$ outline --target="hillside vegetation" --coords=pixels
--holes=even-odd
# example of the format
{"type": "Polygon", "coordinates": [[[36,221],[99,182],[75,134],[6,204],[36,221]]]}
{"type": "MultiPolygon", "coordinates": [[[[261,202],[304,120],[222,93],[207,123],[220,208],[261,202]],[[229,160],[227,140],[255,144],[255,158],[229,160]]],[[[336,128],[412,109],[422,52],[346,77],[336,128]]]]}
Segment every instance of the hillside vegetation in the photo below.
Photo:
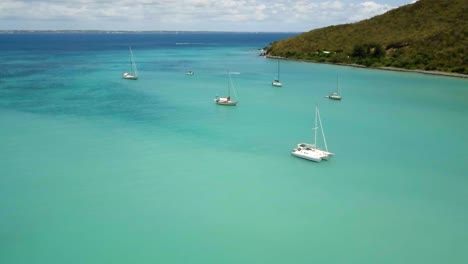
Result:
{"type": "Polygon", "coordinates": [[[466,55],[468,44],[468,0],[420,0],[414,3],[391,10],[384,14],[355,23],[327,27],[313,30],[291,38],[272,43],[267,49],[267,55],[320,62],[356,64],[374,67],[394,67],[398,68],[468,74],[468,59],[466,55]]]}

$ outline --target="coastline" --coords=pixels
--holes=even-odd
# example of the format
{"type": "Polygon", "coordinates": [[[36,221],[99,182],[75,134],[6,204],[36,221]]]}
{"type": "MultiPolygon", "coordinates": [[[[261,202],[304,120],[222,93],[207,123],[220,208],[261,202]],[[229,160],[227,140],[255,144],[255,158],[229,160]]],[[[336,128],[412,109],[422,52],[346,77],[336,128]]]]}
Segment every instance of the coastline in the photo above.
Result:
{"type": "Polygon", "coordinates": [[[285,60],[298,61],[310,63],[325,64],[343,66],[360,68],[371,69],[391,71],[397,71],[402,72],[415,73],[431,75],[450,77],[460,78],[467,79],[468,75],[456,73],[443,72],[439,71],[435,71],[415,70],[407,69],[391,67],[369,67],[362,65],[355,64],[337,63],[321,62],[317,62],[309,60],[304,60],[292,59],[279,56],[266,55],[263,57],[270,59],[280,59],[285,60]]]}

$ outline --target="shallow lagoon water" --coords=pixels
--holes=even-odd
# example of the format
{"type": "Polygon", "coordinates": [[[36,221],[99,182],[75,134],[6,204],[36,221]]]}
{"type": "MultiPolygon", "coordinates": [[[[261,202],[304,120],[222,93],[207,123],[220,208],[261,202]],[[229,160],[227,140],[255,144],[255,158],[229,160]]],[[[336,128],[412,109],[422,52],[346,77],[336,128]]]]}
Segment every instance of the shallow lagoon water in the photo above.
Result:
{"type": "Polygon", "coordinates": [[[258,57],[260,47],[293,34],[265,34],[188,33],[182,34],[156,34],[0,35],[1,58],[0,102],[0,263],[356,263],[467,263],[468,181],[467,172],[468,82],[464,79],[289,61],[281,61],[282,89],[269,85],[276,74],[277,61],[258,57]],[[313,141],[314,106],[319,106],[329,149],[336,154],[331,161],[315,163],[293,157],[289,153],[297,143],[313,141]],[[213,104],[213,98],[226,92],[229,69],[239,102],[237,107],[224,107],[213,104]],[[120,75],[129,69],[128,45],[133,49],[140,76],[138,81],[123,80],[120,75]],[[337,102],[323,97],[336,89],[338,78],[344,100],[337,102]],[[194,70],[195,76],[185,76],[185,70],[194,70]]]}

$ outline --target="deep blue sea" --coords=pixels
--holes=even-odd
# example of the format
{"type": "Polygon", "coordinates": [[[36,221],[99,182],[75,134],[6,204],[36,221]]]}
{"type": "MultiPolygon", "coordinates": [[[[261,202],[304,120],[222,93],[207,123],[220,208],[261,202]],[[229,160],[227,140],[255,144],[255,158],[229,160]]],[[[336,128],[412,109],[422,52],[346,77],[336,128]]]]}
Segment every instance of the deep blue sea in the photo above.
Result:
{"type": "Polygon", "coordinates": [[[162,33],[150,34],[0,34],[0,264],[93,263],[367,263],[409,263],[413,264],[468,263],[468,79],[290,61],[280,61],[282,88],[270,86],[277,73],[278,61],[258,56],[261,49],[274,41],[295,35],[290,33],[162,33]],[[336,154],[331,160],[317,163],[293,157],[290,153],[297,143],[314,141],[314,110],[318,105],[329,150],[336,154]],[[228,85],[229,70],[238,105],[234,107],[216,105],[212,100],[216,95],[225,96],[228,85]],[[139,74],[138,81],[123,80],[121,74],[130,71],[129,45],[132,49],[139,74]],[[333,101],[323,97],[336,90],[338,81],[343,101],[333,101]],[[196,72],[193,76],[185,75],[187,69],[196,72]]]}

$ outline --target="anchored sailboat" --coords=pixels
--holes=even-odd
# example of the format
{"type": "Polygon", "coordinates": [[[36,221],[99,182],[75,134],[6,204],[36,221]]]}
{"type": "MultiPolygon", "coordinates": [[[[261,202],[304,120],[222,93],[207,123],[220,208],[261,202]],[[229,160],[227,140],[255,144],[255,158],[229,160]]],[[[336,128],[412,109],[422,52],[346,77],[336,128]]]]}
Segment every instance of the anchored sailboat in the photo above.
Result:
{"type": "Polygon", "coordinates": [[[306,143],[299,143],[295,149],[291,153],[291,155],[309,160],[319,162],[322,160],[327,160],[333,156],[334,154],[328,151],[328,149],[326,141],[322,123],[319,111],[316,105],[315,112],[315,116],[314,139],[314,144],[306,143]],[[323,142],[325,150],[320,149],[317,145],[317,137],[318,129],[319,127],[323,138],[323,142]]]}
{"type": "Polygon", "coordinates": [[[136,65],[131,47],[129,45],[130,60],[132,72],[130,73],[126,73],[128,72],[123,73],[122,77],[125,79],[133,80],[137,80],[138,78],[137,68],[136,65]]]}
{"type": "Polygon", "coordinates": [[[277,63],[278,61],[277,66],[277,75],[276,79],[273,80],[272,85],[272,86],[281,87],[282,85],[282,83],[280,81],[280,61],[278,58],[277,63]]]}
{"type": "Polygon", "coordinates": [[[237,99],[237,96],[234,89],[230,75],[230,74],[229,70],[227,73],[228,77],[228,83],[227,92],[227,96],[225,97],[220,97],[216,96],[216,97],[214,100],[215,103],[219,105],[232,106],[236,106],[238,102],[239,101],[235,100],[231,100],[231,94],[230,96],[231,89],[232,89],[236,98],[237,99]]]}
{"type": "Polygon", "coordinates": [[[333,100],[341,100],[342,98],[341,94],[340,93],[339,79],[337,77],[337,88],[336,92],[334,92],[330,94],[327,96],[325,97],[333,100]]]}
{"type": "Polygon", "coordinates": [[[186,75],[190,76],[194,75],[194,71],[190,70],[189,68],[185,67],[186,71],[185,72],[186,75]]]}

